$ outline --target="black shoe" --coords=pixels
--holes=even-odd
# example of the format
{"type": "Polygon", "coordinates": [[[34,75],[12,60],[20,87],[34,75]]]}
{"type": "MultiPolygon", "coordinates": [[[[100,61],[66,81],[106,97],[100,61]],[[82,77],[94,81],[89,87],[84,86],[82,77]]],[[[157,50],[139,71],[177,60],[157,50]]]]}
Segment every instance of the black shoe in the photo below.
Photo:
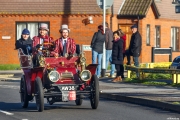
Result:
{"type": "Polygon", "coordinates": [[[126,65],[132,65],[130,63],[126,63],[126,65]]]}

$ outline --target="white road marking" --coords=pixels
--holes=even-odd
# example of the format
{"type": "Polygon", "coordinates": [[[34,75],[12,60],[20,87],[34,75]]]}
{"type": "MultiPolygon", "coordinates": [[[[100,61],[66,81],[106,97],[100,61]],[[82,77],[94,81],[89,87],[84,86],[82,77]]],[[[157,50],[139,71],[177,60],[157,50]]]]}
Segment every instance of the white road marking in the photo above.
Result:
{"type": "Polygon", "coordinates": [[[14,113],[11,113],[6,111],[0,110],[0,112],[5,114],[8,115],[14,115],[14,113]]]}
{"type": "Polygon", "coordinates": [[[15,89],[19,89],[19,86],[7,85],[0,85],[0,87],[5,88],[10,88],[15,89]]]}

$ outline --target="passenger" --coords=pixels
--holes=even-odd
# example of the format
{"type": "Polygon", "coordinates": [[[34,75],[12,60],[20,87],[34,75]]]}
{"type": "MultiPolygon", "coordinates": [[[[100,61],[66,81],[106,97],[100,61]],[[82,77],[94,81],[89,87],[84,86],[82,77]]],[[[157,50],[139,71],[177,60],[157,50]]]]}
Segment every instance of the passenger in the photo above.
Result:
{"type": "Polygon", "coordinates": [[[55,54],[54,50],[53,52],[55,46],[54,46],[53,42],[53,38],[49,36],[48,35],[48,30],[49,32],[48,25],[44,23],[41,23],[39,29],[39,34],[40,35],[33,37],[33,52],[34,56],[36,54],[44,55],[46,57],[50,56],[54,56],[55,54]],[[47,53],[42,51],[44,49],[46,49],[50,51],[50,52],[48,55],[47,53]]]}
{"type": "Polygon", "coordinates": [[[54,51],[56,53],[56,57],[63,56],[67,57],[69,56],[73,56],[74,53],[75,55],[76,49],[76,45],[74,39],[70,38],[69,35],[70,29],[68,29],[68,25],[64,24],[61,26],[61,29],[59,31],[61,35],[61,38],[57,39],[55,42],[56,47],[54,51]]]}
{"type": "Polygon", "coordinates": [[[24,29],[22,32],[21,38],[20,39],[16,41],[15,45],[16,49],[22,48],[21,49],[23,50],[24,54],[31,54],[32,52],[32,39],[30,37],[30,33],[28,29],[24,29]]]}

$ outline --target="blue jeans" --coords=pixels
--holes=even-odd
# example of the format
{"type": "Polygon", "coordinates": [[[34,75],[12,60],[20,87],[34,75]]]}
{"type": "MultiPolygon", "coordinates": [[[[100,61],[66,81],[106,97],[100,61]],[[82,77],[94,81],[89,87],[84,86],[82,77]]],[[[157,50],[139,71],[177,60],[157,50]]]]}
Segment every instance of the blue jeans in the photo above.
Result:
{"type": "Polygon", "coordinates": [[[106,71],[107,69],[110,61],[111,66],[111,70],[110,75],[113,75],[115,70],[115,64],[112,64],[112,50],[106,50],[106,71]]]}
{"type": "MultiPolygon", "coordinates": [[[[137,67],[139,67],[139,57],[133,57],[134,65],[137,67]]],[[[136,72],[136,76],[139,77],[139,72],[136,72]]]]}
{"type": "Polygon", "coordinates": [[[139,67],[139,57],[133,57],[134,65],[137,67],[139,67]]]}
{"type": "Polygon", "coordinates": [[[99,64],[96,70],[96,73],[97,77],[100,77],[101,73],[101,69],[102,55],[104,54],[97,54],[99,53],[93,50],[92,51],[92,64],[97,64],[97,58],[98,60],[98,64],[99,64]]]}

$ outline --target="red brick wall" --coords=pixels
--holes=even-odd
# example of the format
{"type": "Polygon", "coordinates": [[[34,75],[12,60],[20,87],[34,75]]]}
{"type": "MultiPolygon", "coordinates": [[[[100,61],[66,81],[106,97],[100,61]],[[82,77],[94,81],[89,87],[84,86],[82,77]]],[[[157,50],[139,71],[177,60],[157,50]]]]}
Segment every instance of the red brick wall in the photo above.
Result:
{"type": "MultiPolygon", "coordinates": [[[[16,50],[14,50],[15,46],[14,45],[16,40],[15,39],[16,34],[15,32],[16,26],[16,22],[25,21],[30,22],[41,21],[39,22],[45,21],[49,21],[50,23],[50,36],[51,36],[55,39],[59,38],[60,37],[59,30],[61,25],[64,24],[68,24],[71,31],[70,33],[70,37],[74,38],[77,44],[84,45],[90,45],[91,40],[93,35],[97,30],[97,26],[102,23],[102,15],[90,15],[93,16],[93,24],[85,24],[83,21],[88,18],[89,15],[35,15],[0,15],[0,46],[1,44],[0,51],[0,64],[19,64],[18,56],[16,50]],[[2,40],[2,36],[11,36],[11,40],[2,40]]],[[[142,36],[142,53],[140,59],[141,62],[151,62],[151,49],[154,45],[155,37],[155,25],[160,25],[161,27],[161,47],[164,48],[170,47],[171,43],[171,33],[170,31],[172,26],[180,27],[180,20],[160,19],[156,19],[153,12],[152,8],[150,8],[146,16],[146,17],[139,21],[139,30],[142,36]],[[151,37],[150,38],[150,46],[146,46],[146,24],[150,24],[151,37]]],[[[106,20],[107,20],[110,25],[110,20],[112,19],[112,31],[117,30],[118,26],[118,24],[133,24],[137,22],[137,19],[117,19],[116,15],[115,14],[112,18],[108,15],[106,20]]],[[[164,55],[162,56],[156,55],[155,58],[155,62],[161,62],[168,61],[168,56],[164,55]]],[[[87,64],[91,63],[91,52],[86,52],[87,60],[87,64]]],[[[179,52],[173,52],[173,58],[174,58],[179,55],[179,52]]]]}
{"type": "MultiPolygon", "coordinates": [[[[83,21],[88,18],[89,15],[62,15],[64,16],[58,15],[1,15],[0,18],[0,46],[1,44],[0,51],[0,64],[19,64],[17,50],[14,50],[15,46],[16,37],[15,39],[16,34],[15,32],[16,26],[16,22],[21,22],[19,21],[25,22],[25,21],[29,22],[44,21],[49,21],[50,23],[50,36],[51,36],[55,39],[59,38],[60,37],[59,30],[61,25],[64,24],[68,24],[71,31],[70,32],[70,37],[74,38],[76,43],[82,45],[82,44],[86,45],[90,45],[91,40],[94,33],[95,32],[97,31],[97,26],[100,24],[102,24],[102,15],[90,15],[93,16],[93,24],[85,24],[83,21]],[[11,36],[11,39],[7,40],[2,40],[2,36],[11,36]]],[[[87,52],[86,56],[88,56],[87,62],[88,64],[91,63],[91,52],[87,52]]]]}
{"type": "MultiPolygon", "coordinates": [[[[156,20],[152,9],[153,8],[150,8],[147,14],[146,18],[140,21],[140,25],[142,26],[140,30],[142,37],[143,42],[142,47],[142,62],[151,62],[151,48],[155,46],[155,26],[158,25],[160,26],[161,32],[160,34],[161,38],[161,43],[160,41],[161,48],[167,48],[171,47],[171,27],[173,26],[180,27],[180,20],[162,19],[163,18],[157,19],[156,20]],[[146,28],[147,24],[150,24],[150,46],[146,46],[146,28]]],[[[155,55],[155,62],[168,62],[169,60],[169,56],[167,55],[155,55]]],[[[173,52],[172,58],[174,59],[175,57],[179,55],[179,52],[173,52]]]]}
{"type": "MultiPolygon", "coordinates": [[[[158,25],[161,27],[161,34],[160,32],[161,38],[161,48],[167,48],[171,47],[171,27],[173,26],[180,27],[180,20],[167,19],[163,19],[161,18],[157,19],[156,20],[155,15],[152,9],[153,9],[151,6],[145,18],[141,19],[140,18],[139,25],[139,31],[142,37],[142,52],[140,58],[140,62],[144,63],[149,62],[151,62],[151,51],[152,47],[155,47],[155,26],[158,25]],[[150,24],[150,46],[147,46],[146,43],[146,28],[147,24],[150,24]]],[[[133,24],[137,22],[137,19],[133,19],[129,18],[130,19],[119,19],[117,24],[120,23],[118,24],[124,25],[124,24],[128,26],[129,24],[133,24]]],[[[169,56],[167,55],[155,55],[155,62],[168,62],[169,60],[169,56]]],[[[173,59],[180,54],[180,52],[173,52],[172,59],[173,59]]],[[[130,36],[127,40],[128,41],[130,40],[130,36]]]]}

